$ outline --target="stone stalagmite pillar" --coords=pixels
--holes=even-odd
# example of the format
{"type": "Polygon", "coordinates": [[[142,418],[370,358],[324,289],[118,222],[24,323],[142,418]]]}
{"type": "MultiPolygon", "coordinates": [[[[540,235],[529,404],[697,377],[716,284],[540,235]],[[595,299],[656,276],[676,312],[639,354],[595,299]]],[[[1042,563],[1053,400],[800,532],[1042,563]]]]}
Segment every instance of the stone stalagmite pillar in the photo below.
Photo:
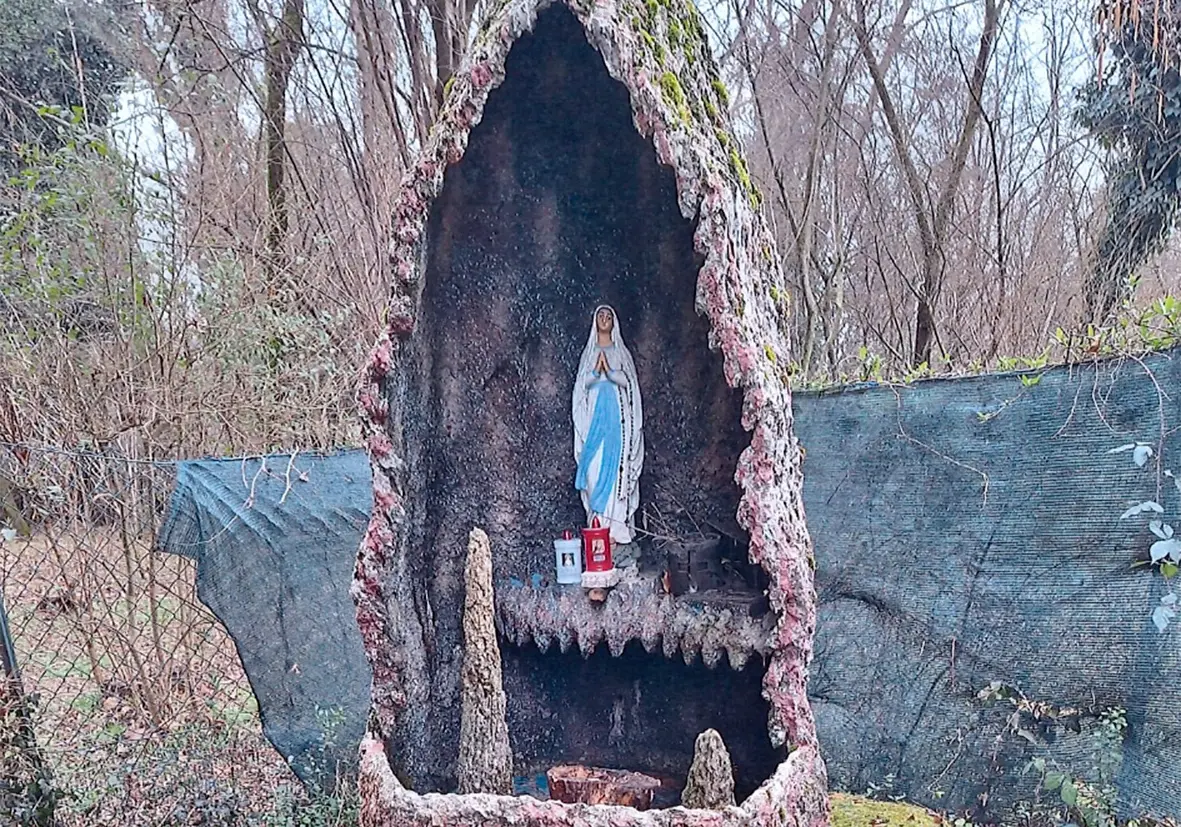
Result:
{"type": "Polygon", "coordinates": [[[730,756],[720,735],[715,729],[707,729],[698,736],[695,743],[695,752],[681,800],[685,807],[697,809],[721,809],[735,805],[733,774],[730,756]]]}
{"type": "MultiPolygon", "coordinates": [[[[364,754],[367,823],[375,827],[445,823],[450,827],[565,827],[585,821],[588,827],[826,827],[828,816],[826,773],[806,692],[817,602],[786,369],[790,359],[788,279],[728,115],[729,98],[694,2],[512,0],[488,6],[475,43],[449,82],[439,117],[397,192],[389,250],[390,304],[357,396],[374,479],[374,508],[358,555],[352,593],[372,673],[373,727],[364,754]],[[499,750],[499,766],[508,767],[508,748],[489,736],[501,685],[476,656],[494,651],[490,597],[482,642],[472,635],[458,572],[467,528],[489,518],[497,521],[497,573],[522,579],[551,572],[551,535],[586,519],[569,486],[574,395],[569,376],[589,307],[612,301],[626,329],[643,391],[643,434],[667,451],[643,467],[645,504],[682,508],[735,527],[763,574],[773,623],[762,676],[767,741],[786,755],[774,771],[760,758],[764,782],[738,807],[726,810],[595,810],[527,797],[438,796],[458,775],[466,789],[508,787],[472,765],[499,750]],[[456,687],[453,654],[468,636],[461,710],[446,701],[456,687]],[[414,783],[412,791],[397,782],[398,771],[414,783]],[[429,592],[429,611],[414,595],[429,592]]],[[[513,736],[541,745],[555,726],[574,730],[586,710],[574,700],[554,706],[555,719],[522,715],[513,736]]],[[[655,767],[672,761],[680,751],[656,733],[644,742],[608,747],[598,763],[610,765],[634,751],[650,751],[655,767]]],[[[699,688],[677,685],[674,693],[702,717],[722,713],[731,699],[711,682],[699,688]]],[[[555,662],[528,656],[510,672],[525,693],[544,691],[555,662]]],[[[632,623],[609,641],[617,654],[644,631],[632,623]]],[[[580,648],[590,648],[602,612],[592,626],[572,625],[580,648]]],[[[553,766],[565,757],[548,745],[535,759],[553,766]]],[[[613,679],[630,665],[613,659],[603,665],[613,679]]],[[[726,631],[716,621],[706,630],[712,640],[726,631]]],[[[691,720],[680,737],[709,726],[691,720]]],[[[690,640],[689,660],[705,646],[690,640]]],[[[763,745],[762,731],[743,732],[763,745]]]]}
{"type": "Polygon", "coordinates": [[[459,793],[511,794],[512,760],[506,718],[506,698],[503,688],[501,659],[495,630],[491,551],[488,536],[479,527],[470,532],[465,577],[466,590],[463,615],[464,653],[461,675],[461,699],[462,711],[457,772],[459,793]]]}

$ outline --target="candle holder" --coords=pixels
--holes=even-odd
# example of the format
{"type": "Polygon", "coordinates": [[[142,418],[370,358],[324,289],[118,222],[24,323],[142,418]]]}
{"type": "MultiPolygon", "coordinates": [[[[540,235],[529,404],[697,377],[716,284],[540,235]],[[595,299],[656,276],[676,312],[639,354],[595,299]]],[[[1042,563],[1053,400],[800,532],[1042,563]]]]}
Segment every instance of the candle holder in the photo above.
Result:
{"type": "Polygon", "coordinates": [[[585,558],[585,570],[581,575],[581,585],[588,589],[607,589],[619,584],[620,574],[613,562],[610,529],[601,526],[598,516],[592,518],[591,526],[582,529],[583,547],[585,558]]]}
{"type": "Polygon", "coordinates": [[[583,545],[581,540],[572,537],[572,533],[568,530],[563,532],[563,538],[553,540],[554,547],[557,577],[557,583],[563,585],[580,585],[583,569],[582,565],[583,545]]]}

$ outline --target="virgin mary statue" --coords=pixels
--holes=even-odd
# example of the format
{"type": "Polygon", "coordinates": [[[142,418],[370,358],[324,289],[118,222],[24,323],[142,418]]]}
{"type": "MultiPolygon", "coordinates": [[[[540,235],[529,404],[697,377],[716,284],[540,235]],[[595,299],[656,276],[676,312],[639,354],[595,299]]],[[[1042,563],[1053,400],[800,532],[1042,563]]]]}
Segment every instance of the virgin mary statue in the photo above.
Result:
{"type": "Polygon", "coordinates": [[[634,529],[633,518],[639,502],[639,480],[643,464],[642,403],[634,362],[622,339],[615,311],[605,304],[595,309],[587,343],[581,357],[573,393],[574,453],[577,464],[575,486],[580,492],[589,525],[595,515],[608,527],[613,541],[620,545],[632,542],[634,529]]]}

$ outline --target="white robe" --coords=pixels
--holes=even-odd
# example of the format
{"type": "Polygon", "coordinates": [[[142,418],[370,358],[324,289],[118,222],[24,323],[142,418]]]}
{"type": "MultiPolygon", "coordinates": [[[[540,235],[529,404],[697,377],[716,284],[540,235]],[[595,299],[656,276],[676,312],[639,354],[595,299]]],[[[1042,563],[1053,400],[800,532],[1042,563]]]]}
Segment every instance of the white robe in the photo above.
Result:
{"type": "MultiPolygon", "coordinates": [[[[643,465],[642,402],[634,362],[621,337],[618,318],[612,308],[601,304],[592,315],[590,334],[581,358],[573,390],[574,457],[577,465],[581,457],[595,409],[598,395],[602,390],[614,390],[619,396],[622,441],[619,470],[607,505],[600,515],[601,523],[609,527],[613,541],[618,544],[632,543],[634,531],[634,515],[639,503],[639,480],[643,465]],[[614,319],[611,334],[613,345],[608,348],[599,348],[595,319],[600,309],[610,310],[614,319]],[[601,352],[606,356],[611,372],[610,387],[595,382],[594,368],[601,352]]],[[[590,461],[588,477],[591,486],[599,478],[601,450],[590,461]]],[[[594,515],[590,508],[588,492],[582,489],[581,496],[589,526],[594,515]]]]}

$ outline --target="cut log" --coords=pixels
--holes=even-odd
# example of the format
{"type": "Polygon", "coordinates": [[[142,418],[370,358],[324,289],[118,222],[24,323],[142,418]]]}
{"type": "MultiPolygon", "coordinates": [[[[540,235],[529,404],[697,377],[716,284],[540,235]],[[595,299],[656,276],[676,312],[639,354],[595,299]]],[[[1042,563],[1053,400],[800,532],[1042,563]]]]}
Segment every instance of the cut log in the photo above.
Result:
{"type": "Polygon", "coordinates": [[[567,803],[606,804],[632,807],[637,810],[646,810],[651,806],[653,795],[662,784],[658,779],[636,772],[589,767],[578,765],[567,765],[551,768],[547,773],[551,798],[567,803]]]}

